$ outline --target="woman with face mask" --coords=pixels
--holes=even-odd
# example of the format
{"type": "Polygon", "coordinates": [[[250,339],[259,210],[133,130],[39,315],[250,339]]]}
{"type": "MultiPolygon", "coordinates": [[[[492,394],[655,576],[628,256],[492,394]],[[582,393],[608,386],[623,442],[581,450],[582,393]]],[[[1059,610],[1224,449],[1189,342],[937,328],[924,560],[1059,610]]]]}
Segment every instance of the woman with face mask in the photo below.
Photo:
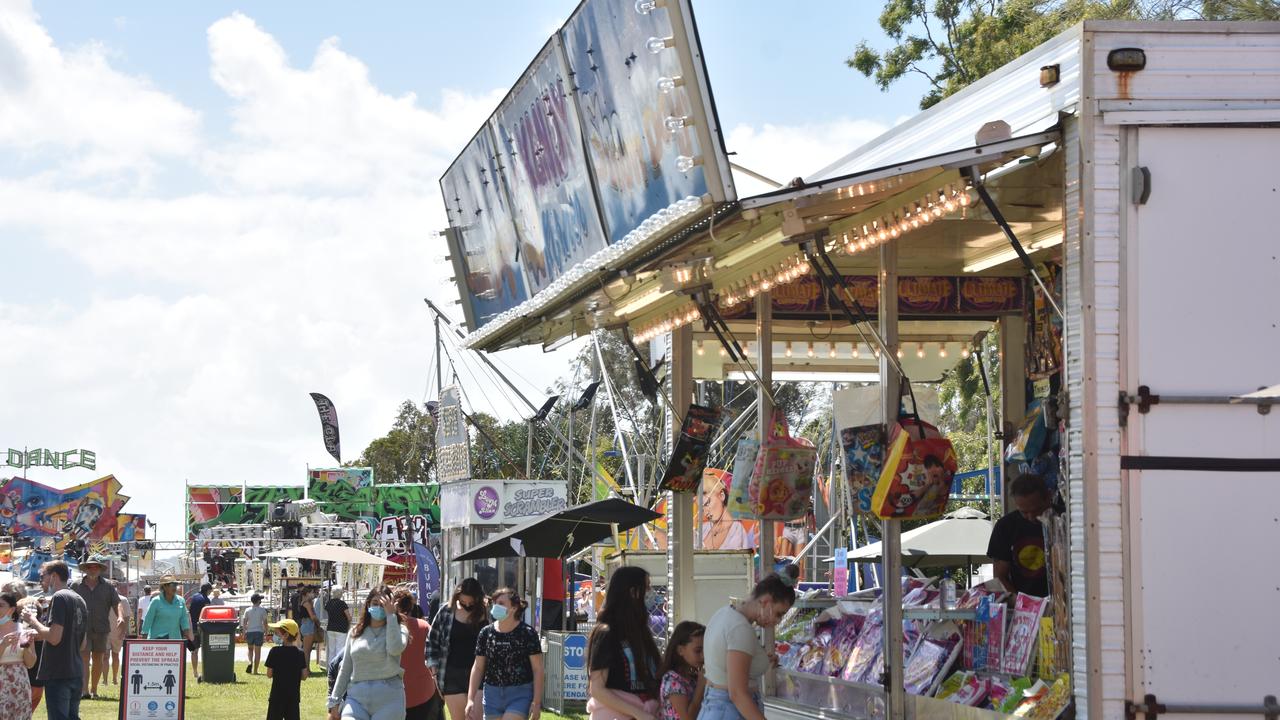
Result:
{"type": "Polygon", "coordinates": [[[377,586],[369,593],[361,619],[346,637],[344,654],[336,681],[328,699],[329,720],[404,720],[406,707],[401,656],[409,641],[409,632],[400,622],[396,605],[387,586],[377,586]]]}
{"type": "Polygon", "coordinates": [[[626,566],[616,569],[608,583],[603,607],[588,642],[588,656],[590,673],[588,710],[592,720],[653,720],[658,708],[660,680],[659,667],[661,660],[649,623],[650,614],[657,610],[658,599],[650,584],[649,573],[640,567],[626,566]]]}
{"type": "Polygon", "coordinates": [[[543,661],[539,634],[521,619],[526,605],[511,588],[501,588],[490,597],[493,623],[484,627],[478,635],[475,660],[470,677],[466,718],[470,720],[480,720],[482,711],[484,720],[538,720],[543,689],[543,661]]]}
{"type": "Polygon", "coordinates": [[[448,603],[439,609],[431,623],[426,654],[426,664],[434,673],[451,719],[462,720],[466,708],[471,670],[474,664],[477,637],[488,616],[482,587],[476,578],[466,578],[461,582],[448,603]]]}
{"type": "Polygon", "coordinates": [[[788,564],[781,573],[772,573],[758,582],[748,600],[736,600],[716,612],[709,621],[704,636],[706,690],[698,720],[765,720],[760,694],[761,678],[777,660],[776,654],[765,651],[756,635],[755,627],[772,628],[794,604],[796,596],[794,587],[799,577],[799,567],[788,564]]]}

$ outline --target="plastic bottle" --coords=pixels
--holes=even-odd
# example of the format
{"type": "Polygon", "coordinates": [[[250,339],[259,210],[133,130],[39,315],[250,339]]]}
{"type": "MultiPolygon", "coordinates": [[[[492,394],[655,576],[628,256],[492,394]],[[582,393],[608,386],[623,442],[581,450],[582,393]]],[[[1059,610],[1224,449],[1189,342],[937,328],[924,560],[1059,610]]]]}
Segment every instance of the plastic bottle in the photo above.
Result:
{"type": "Polygon", "coordinates": [[[949,610],[954,609],[956,605],[956,584],[953,578],[950,570],[945,570],[940,586],[939,605],[940,609],[949,610]]]}

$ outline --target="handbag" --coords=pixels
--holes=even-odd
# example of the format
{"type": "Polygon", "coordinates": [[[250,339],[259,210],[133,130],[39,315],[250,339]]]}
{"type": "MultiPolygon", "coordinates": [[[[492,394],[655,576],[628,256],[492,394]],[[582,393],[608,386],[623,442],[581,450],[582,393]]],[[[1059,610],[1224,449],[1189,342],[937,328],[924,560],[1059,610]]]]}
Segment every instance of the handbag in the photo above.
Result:
{"type": "Polygon", "coordinates": [[[813,479],[817,458],[817,452],[813,444],[802,438],[791,438],[785,414],[775,410],[773,420],[759,450],[748,491],[758,517],[765,520],[789,520],[805,516],[811,508],[813,479]]]}
{"type": "Polygon", "coordinates": [[[873,512],[882,519],[931,519],[942,515],[949,499],[953,477],[957,470],[958,464],[951,441],[942,436],[937,428],[914,417],[901,419],[891,427],[888,436],[888,447],[884,464],[871,504],[873,512]]]}

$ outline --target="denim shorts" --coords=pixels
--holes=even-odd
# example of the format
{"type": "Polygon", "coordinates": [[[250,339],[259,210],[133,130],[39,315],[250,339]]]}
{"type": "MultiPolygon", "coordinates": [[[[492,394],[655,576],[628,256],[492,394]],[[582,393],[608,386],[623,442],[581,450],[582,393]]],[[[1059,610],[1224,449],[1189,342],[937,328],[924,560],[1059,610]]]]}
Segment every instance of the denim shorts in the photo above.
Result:
{"type": "Polygon", "coordinates": [[[486,718],[497,717],[509,714],[514,714],[527,717],[534,699],[533,686],[531,682],[523,685],[501,686],[483,685],[483,710],[486,718]]]}
{"type": "Polygon", "coordinates": [[[247,631],[245,634],[245,641],[248,646],[262,646],[264,643],[265,636],[264,632],[256,631],[247,631]]]}
{"type": "Polygon", "coordinates": [[[316,630],[315,621],[307,619],[300,622],[299,627],[300,637],[309,637],[315,634],[316,630]]]}
{"type": "MultiPolygon", "coordinates": [[[[715,688],[707,686],[697,720],[742,720],[743,716],[731,699],[728,690],[715,688]]],[[[763,710],[759,695],[752,693],[755,704],[763,710]]]]}

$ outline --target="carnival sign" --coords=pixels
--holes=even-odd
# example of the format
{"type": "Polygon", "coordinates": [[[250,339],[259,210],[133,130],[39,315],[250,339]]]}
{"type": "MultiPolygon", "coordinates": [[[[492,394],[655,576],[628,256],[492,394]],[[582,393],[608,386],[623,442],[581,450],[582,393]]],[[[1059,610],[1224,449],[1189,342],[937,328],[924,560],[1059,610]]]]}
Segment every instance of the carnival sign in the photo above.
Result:
{"type": "MultiPolygon", "coordinates": [[[[982,316],[1017,314],[1022,312],[1026,297],[1022,279],[1014,277],[977,278],[948,276],[903,276],[898,280],[898,311],[902,317],[928,317],[961,315],[982,316]]],[[[781,320],[807,320],[828,318],[834,303],[824,292],[817,278],[807,277],[775,288],[772,292],[773,316],[781,320]]],[[[841,299],[853,298],[866,312],[874,314],[878,309],[878,279],[874,276],[850,276],[843,277],[848,296],[841,292],[841,299]]],[[[754,318],[754,306],[748,302],[725,311],[726,318],[741,320],[754,318]]]]}
{"type": "Polygon", "coordinates": [[[460,389],[456,386],[448,386],[442,391],[437,413],[436,442],[436,470],[438,480],[443,483],[466,479],[471,476],[469,449],[469,439],[462,408],[460,389]]]}
{"type": "Polygon", "coordinates": [[[615,256],[610,251],[656,241],[652,229],[692,219],[705,198],[721,203],[737,199],[688,0],[645,1],[583,0],[562,28],[547,42],[492,115],[440,180],[450,228],[447,236],[467,325],[473,332],[503,316],[519,316],[521,304],[544,292],[556,296],[615,256]]]}
{"type": "Polygon", "coordinates": [[[567,486],[561,481],[527,480],[475,480],[468,482],[449,483],[441,488],[441,527],[448,528],[518,524],[565,509],[567,505],[567,486]]]}
{"type": "Polygon", "coordinates": [[[508,481],[503,488],[503,504],[502,509],[504,520],[507,524],[517,524],[563,510],[567,507],[567,491],[565,482],[549,481],[508,481]]]}
{"type": "Polygon", "coordinates": [[[91,470],[96,470],[96,452],[82,449],[59,451],[38,448],[20,450],[9,448],[6,455],[5,464],[10,467],[25,469],[33,467],[47,467],[57,469],[85,468],[91,470]]]}

